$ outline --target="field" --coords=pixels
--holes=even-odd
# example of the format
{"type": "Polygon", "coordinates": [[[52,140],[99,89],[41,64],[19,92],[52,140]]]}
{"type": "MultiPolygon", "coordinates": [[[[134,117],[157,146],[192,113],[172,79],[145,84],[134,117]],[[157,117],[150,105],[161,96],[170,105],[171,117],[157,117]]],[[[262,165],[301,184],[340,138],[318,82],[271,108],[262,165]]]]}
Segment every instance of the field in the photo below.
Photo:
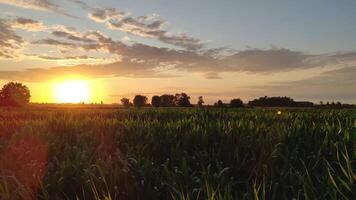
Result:
{"type": "Polygon", "coordinates": [[[356,199],[356,110],[283,109],[278,115],[277,109],[157,108],[125,109],[103,108],[98,109],[82,108],[46,108],[37,107],[28,109],[0,109],[0,200],[31,199],[183,199],[187,200],[206,199],[356,199]]]}

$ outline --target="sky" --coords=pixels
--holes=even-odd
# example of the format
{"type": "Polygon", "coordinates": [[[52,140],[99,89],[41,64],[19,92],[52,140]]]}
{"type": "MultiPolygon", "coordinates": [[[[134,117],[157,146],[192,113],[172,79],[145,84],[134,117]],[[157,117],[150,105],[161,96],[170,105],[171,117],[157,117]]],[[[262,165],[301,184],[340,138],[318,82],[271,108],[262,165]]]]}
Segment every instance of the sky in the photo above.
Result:
{"type": "MultiPolygon", "coordinates": [[[[60,0],[0,0],[0,85],[13,81],[25,83],[31,91],[31,102],[60,102],[58,95],[75,88],[79,90],[88,90],[83,101],[88,103],[93,102],[118,103],[121,97],[132,97],[137,94],[142,94],[147,96],[185,92],[191,96],[191,100],[194,104],[199,96],[203,96],[206,103],[211,104],[219,100],[228,101],[233,98],[240,98],[246,101],[263,96],[289,96],[296,100],[321,101],[341,101],[347,103],[356,103],[356,21],[356,0],[302,0],[296,1],[274,0],[253,0],[249,1],[235,0],[216,1],[208,0],[181,0],[177,1],[161,0],[60,0]]],[[[75,96],[78,92],[66,93],[75,96]]]]}

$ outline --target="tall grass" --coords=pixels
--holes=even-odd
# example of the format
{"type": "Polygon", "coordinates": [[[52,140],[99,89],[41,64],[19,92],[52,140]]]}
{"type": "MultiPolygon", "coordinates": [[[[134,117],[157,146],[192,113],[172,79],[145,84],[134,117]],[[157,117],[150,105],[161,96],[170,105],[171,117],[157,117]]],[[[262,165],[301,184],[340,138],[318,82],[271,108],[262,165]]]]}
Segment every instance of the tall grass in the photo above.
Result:
{"type": "Polygon", "coordinates": [[[209,199],[351,199],[356,197],[356,170],[355,166],[356,152],[356,110],[283,110],[280,116],[274,109],[203,109],[163,108],[159,109],[92,110],[86,109],[71,109],[0,110],[0,199],[180,199],[184,200],[209,199]]]}

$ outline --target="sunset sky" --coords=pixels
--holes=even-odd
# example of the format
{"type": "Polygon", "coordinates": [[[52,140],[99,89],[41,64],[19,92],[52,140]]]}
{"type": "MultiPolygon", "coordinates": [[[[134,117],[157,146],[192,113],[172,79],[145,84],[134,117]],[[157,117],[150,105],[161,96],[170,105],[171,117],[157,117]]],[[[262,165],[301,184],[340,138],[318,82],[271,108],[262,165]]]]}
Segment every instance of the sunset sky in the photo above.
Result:
{"type": "Polygon", "coordinates": [[[276,0],[256,0],[250,1],[226,0],[222,1],[200,0],[96,0],[0,0],[0,86],[10,81],[22,82],[30,88],[33,102],[65,102],[60,94],[75,88],[84,93],[79,97],[88,103],[93,102],[118,103],[120,98],[124,96],[131,97],[136,94],[151,96],[155,94],[186,92],[192,97],[192,103],[196,102],[198,96],[202,95],[207,103],[213,103],[219,99],[227,101],[236,96],[246,101],[261,96],[290,96],[296,100],[325,101],[339,101],[356,104],[356,0],[300,0],[296,1],[276,0]]]}

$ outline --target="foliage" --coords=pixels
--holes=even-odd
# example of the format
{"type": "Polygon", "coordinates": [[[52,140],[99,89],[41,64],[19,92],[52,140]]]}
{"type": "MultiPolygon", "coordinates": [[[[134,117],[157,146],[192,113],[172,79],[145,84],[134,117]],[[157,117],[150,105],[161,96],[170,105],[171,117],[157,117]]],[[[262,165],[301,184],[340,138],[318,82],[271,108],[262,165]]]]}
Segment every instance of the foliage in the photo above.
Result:
{"type": "Polygon", "coordinates": [[[185,93],[179,93],[181,94],[176,94],[175,97],[176,105],[179,107],[190,107],[192,106],[190,102],[190,96],[189,96],[185,93]]]}
{"type": "Polygon", "coordinates": [[[295,109],[282,109],[279,115],[275,109],[221,109],[217,108],[201,109],[182,108],[132,109],[109,110],[105,109],[87,109],[31,108],[26,110],[12,109],[0,110],[0,199],[183,199],[355,199],[356,168],[356,119],[355,110],[295,109]]]}
{"type": "Polygon", "coordinates": [[[214,103],[214,107],[220,107],[220,108],[224,107],[224,102],[223,104],[222,100],[218,100],[218,101],[214,103]]]}
{"type": "Polygon", "coordinates": [[[243,101],[241,99],[235,98],[237,99],[232,99],[230,102],[230,107],[235,108],[243,107],[244,105],[243,106],[243,101]]]}
{"type": "Polygon", "coordinates": [[[165,95],[161,95],[160,98],[160,106],[163,107],[171,107],[175,106],[175,97],[174,95],[164,94],[165,95]]]}
{"type": "Polygon", "coordinates": [[[152,97],[151,104],[153,107],[159,107],[160,105],[160,97],[156,95],[152,97]]]}
{"type": "Polygon", "coordinates": [[[199,96],[198,98],[198,102],[197,103],[199,107],[202,107],[204,103],[203,96],[199,96]]]}
{"type": "Polygon", "coordinates": [[[135,107],[142,107],[146,105],[147,103],[148,98],[146,96],[140,95],[136,95],[134,98],[133,103],[135,107]]]}
{"type": "Polygon", "coordinates": [[[288,97],[270,97],[264,96],[266,97],[260,97],[259,99],[255,99],[249,102],[248,104],[251,106],[255,106],[270,107],[293,107],[297,106],[297,103],[292,99],[288,97]]]}
{"type": "Polygon", "coordinates": [[[131,104],[129,99],[127,98],[123,98],[120,100],[122,105],[125,107],[129,107],[131,104]]]}
{"type": "Polygon", "coordinates": [[[0,105],[5,106],[24,106],[28,104],[30,100],[31,95],[29,89],[24,85],[20,83],[11,82],[7,84],[3,86],[3,87],[0,91],[0,105]]]}

